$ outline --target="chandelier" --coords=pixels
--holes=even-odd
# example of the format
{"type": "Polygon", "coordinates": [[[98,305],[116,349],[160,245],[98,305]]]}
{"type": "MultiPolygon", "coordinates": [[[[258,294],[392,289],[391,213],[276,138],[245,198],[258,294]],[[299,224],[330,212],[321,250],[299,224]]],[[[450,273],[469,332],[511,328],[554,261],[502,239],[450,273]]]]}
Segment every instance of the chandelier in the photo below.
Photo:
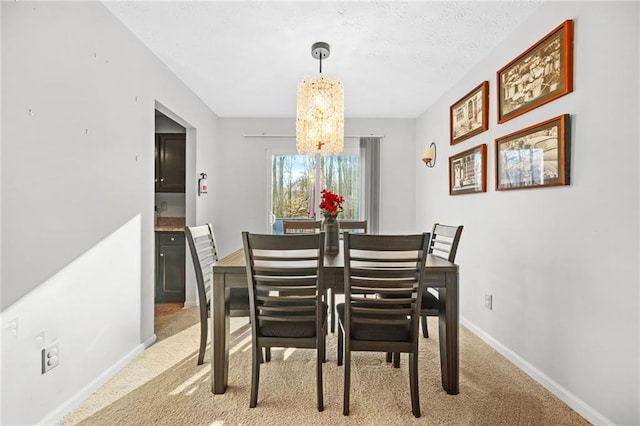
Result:
{"type": "Polygon", "coordinates": [[[322,75],[322,60],[328,58],[330,51],[329,43],[317,42],[312,45],[312,56],[320,61],[320,75],[317,79],[306,77],[298,84],[297,97],[296,143],[298,153],[310,155],[320,154],[324,156],[329,155],[337,155],[343,151],[344,141],[344,91],[341,81],[322,75]]]}

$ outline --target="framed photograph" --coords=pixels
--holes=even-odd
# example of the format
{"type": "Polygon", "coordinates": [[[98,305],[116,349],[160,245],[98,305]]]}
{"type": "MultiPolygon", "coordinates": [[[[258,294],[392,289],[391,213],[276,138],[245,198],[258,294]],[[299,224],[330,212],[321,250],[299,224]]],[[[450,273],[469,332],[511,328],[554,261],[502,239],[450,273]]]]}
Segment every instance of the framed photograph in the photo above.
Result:
{"type": "Polygon", "coordinates": [[[495,140],[496,190],[504,190],[566,185],[570,184],[570,164],[569,160],[570,146],[570,136],[569,115],[565,114],[495,140]]]}
{"type": "Polygon", "coordinates": [[[449,195],[467,194],[481,192],[486,192],[486,178],[487,148],[487,144],[482,144],[450,157],[449,158],[449,195]]]}
{"type": "Polygon", "coordinates": [[[470,92],[450,107],[450,145],[456,144],[480,133],[488,129],[488,81],[485,81],[470,92]]]}
{"type": "Polygon", "coordinates": [[[573,20],[567,20],[519,56],[497,72],[498,116],[498,123],[502,123],[573,91],[573,20]]]}

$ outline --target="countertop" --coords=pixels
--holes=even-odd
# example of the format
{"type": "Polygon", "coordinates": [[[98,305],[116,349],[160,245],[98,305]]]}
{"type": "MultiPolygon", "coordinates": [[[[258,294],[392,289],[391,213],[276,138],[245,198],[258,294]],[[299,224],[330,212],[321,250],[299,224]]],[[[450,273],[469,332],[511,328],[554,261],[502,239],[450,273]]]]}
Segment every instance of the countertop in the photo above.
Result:
{"type": "Polygon", "coordinates": [[[155,227],[155,232],[183,232],[185,224],[185,219],[182,217],[158,217],[155,227]]]}

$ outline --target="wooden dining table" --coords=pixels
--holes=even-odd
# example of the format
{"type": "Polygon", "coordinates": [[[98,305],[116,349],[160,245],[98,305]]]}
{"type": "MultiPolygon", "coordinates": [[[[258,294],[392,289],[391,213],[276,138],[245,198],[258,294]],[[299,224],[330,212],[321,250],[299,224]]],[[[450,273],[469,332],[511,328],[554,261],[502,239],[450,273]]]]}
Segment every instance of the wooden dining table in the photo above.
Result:
{"type": "MultiPolygon", "coordinates": [[[[459,391],[459,299],[458,289],[459,279],[458,265],[433,255],[427,255],[425,275],[426,286],[434,289],[438,292],[439,308],[439,336],[442,386],[448,394],[457,395],[459,391]]],[[[229,320],[229,288],[248,286],[245,257],[242,248],[219,260],[212,265],[213,292],[211,299],[212,337],[212,362],[211,375],[212,393],[223,394],[226,390],[228,382],[230,321],[229,320]]],[[[341,245],[338,254],[326,254],[324,265],[324,286],[331,289],[344,289],[344,258],[341,245]]]]}

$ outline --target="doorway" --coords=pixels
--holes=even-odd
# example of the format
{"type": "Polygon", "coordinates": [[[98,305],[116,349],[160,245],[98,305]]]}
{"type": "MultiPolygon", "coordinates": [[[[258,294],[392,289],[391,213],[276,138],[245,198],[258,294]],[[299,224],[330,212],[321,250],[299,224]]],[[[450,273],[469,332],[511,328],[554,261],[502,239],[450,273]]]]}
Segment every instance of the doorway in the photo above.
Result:
{"type": "Polygon", "coordinates": [[[154,137],[155,147],[155,160],[154,227],[155,253],[154,260],[154,331],[156,335],[160,329],[164,328],[177,311],[184,307],[186,283],[186,246],[184,236],[186,209],[186,128],[156,109],[155,114],[155,133],[154,137]]]}

